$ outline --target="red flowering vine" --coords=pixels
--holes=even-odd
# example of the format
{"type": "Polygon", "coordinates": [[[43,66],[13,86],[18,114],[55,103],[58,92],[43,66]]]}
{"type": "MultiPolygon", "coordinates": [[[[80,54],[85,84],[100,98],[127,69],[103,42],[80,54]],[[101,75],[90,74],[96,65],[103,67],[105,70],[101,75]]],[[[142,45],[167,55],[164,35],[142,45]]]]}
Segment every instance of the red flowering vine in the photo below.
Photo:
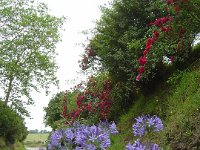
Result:
{"type": "Polygon", "coordinates": [[[79,65],[82,70],[85,70],[89,68],[90,59],[93,59],[96,55],[92,49],[88,46],[88,47],[85,48],[85,55],[84,53],[83,57],[81,61],[79,61],[80,65],[79,65]]]}
{"type": "MultiPolygon", "coordinates": [[[[151,26],[153,25],[158,28],[158,29],[153,32],[152,37],[148,38],[146,41],[146,46],[144,50],[143,51],[143,56],[141,56],[138,60],[140,67],[139,65],[138,71],[138,75],[136,77],[136,81],[139,81],[142,75],[145,71],[145,65],[147,62],[147,55],[150,50],[152,47],[156,42],[157,41],[160,34],[160,32],[167,33],[173,30],[170,25],[172,22],[172,17],[169,16],[171,15],[167,15],[167,16],[161,18],[157,18],[154,22],[150,22],[149,25],[151,26]],[[167,27],[166,25],[169,21],[169,25],[167,27]]],[[[180,10],[180,5],[178,5],[178,3],[183,2],[187,2],[190,0],[166,0],[167,7],[168,5],[174,5],[174,9],[177,15],[180,10]]],[[[185,30],[183,29],[181,29],[179,34],[179,38],[178,40],[182,43],[178,42],[178,48],[179,50],[184,43],[181,40],[182,37],[185,32],[185,30]]],[[[170,59],[173,60],[174,58],[170,59]]]]}
{"type": "Polygon", "coordinates": [[[67,123],[67,124],[71,124],[72,123],[81,116],[83,115],[87,115],[85,116],[86,118],[90,115],[97,114],[99,115],[99,119],[106,119],[108,116],[110,112],[110,108],[111,104],[109,97],[110,91],[110,81],[105,81],[105,82],[104,86],[100,92],[92,90],[93,89],[95,88],[95,82],[91,77],[87,83],[88,89],[85,90],[85,92],[81,92],[77,95],[76,100],[76,109],[69,112],[70,113],[66,113],[67,111],[65,105],[66,99],[64,96],[63,101],[63,115],[66,120],[68,120],[67,123]]]}

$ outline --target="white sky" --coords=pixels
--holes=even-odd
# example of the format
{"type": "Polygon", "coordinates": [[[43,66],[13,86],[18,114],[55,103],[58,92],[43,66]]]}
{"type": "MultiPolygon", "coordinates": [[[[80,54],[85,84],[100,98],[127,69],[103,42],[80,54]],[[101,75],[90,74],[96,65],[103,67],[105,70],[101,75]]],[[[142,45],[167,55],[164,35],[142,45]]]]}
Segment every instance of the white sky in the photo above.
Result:
{"type": "Polygon", "coordinates": [[[52,88],[51,92],[52,92],[49,96],[45,96],[45,92],[37,93],[36,92],[32,93],[33,97],[35,101],[35,106],[31,106],[27,109],[31,112],[31,119],[26,119],[25,121],[27,126],[29,130],[36,129],[40,130],[47,129],[49,130],[51,128],[45,128],[43,122],[43,118],[44,114],[43,107],[47,106],[49,101],[52,96],[52,94],[56,94],[58,91],[62,91],[73,87],[73,83],[67,82],[74,79],[79,80],[84,77],[82,77],[76,72],[80,70],[79,67],[78,61],[80,58],[80,56],[84,49],[83,47],[76,44],[86,42],[87,36],[82,34],[81,31],[89,29],[95,27],[94,21],[100,18],[101,13],[99,7],[101,5],[107,4],[109,0],[37,0],[45,3],[49,5],[48,6],[51,11],[50,13],[56,16],[63,16],[68,17],[64,25],[65,31],[62,32],[62,42],[57,44],[57,53],[58,51],[57,63],[60,68],[58,71],[57,76],[60,81],[60,90],[52,88]]]}

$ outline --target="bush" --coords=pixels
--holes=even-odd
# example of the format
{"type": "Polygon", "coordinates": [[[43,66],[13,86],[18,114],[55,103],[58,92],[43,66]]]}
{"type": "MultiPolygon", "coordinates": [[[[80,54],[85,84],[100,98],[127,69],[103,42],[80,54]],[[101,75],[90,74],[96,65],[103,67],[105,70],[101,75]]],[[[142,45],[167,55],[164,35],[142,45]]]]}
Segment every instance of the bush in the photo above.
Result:
{"type": "Polygon", "coordinates": [[[16,140],[21,142],[25,139],[28,134],[27,128],[25,127],[24,120],[22,117],[10,108],[7,105],[6,107],[2,101],[0,101],[0,136],[5,137],[7,145],[8,144],[14,144],[16,140]]]}

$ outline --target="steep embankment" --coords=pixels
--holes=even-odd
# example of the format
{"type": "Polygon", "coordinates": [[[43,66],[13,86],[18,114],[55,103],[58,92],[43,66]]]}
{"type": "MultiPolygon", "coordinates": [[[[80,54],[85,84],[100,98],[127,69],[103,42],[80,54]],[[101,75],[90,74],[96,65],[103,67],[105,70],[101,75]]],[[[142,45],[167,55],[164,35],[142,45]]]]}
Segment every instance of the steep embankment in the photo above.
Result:
{"type": "Polygon", "coordinates": [[[165,149],[174,149],[172,150],[180,149],[195,150],[200,149],[200,58],[191,65],[186,69],[175,73],[165,82],[160,84],[151,94],[145,95],[141,95],[139,99],[135,102],[125,115],[121,116],[120,120],[118,123],[119,134],[112,137],[111,141],[112,145],[110,149],[117,150],[122,150],[129,141],[132,142],[137,138],[133,136],[132,128],[132,124],[135,123],[135,118],[143,114],[158,115],[163,121],[164,125],[164,129],[153,141],[158,144],[165,149]]]}

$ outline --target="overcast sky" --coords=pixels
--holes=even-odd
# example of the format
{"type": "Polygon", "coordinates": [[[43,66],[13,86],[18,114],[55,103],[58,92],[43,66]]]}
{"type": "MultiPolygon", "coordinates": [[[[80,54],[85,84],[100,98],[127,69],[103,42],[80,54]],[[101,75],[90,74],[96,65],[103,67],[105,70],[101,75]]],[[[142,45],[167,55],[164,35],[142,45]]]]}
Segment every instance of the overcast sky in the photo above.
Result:
{"type": "Polygon", "coordinates": [[[78,61],[80,58],[80,56],[84,49],[79,43],[83,43],[87,40],[87,36],[81,33],[82,31],[94,28],[95,26],[95,21],[100,18],[101,15],[99,7],[101,5],[107,4],[109,0],[39,0],[37,1],[45,2],[48,6],[50,10],[50,13],[56,16],[65,16],[67,19],[64,25],[65,31],[62,32],[62,42],[58,43],[56,51],[58,52],[57,63],[60,68],[57,73],[57,76],[60,81],[60,90],[52,88],[51,92],[52,92],[49,96],[45,96],[45,92],[41,90],[41,93],[35,93],[37,92],[32,93],[33,97],[35,101],[35,106],[31,106],[28,108],[31,113],[31,119],[26,119],[25,121],[27,126],[29,130],[36,129],[40,130],[47,129],[51,128],[45,128],[43,122],[43,118],[44,114],[43,107],[47,106],[49,101],[52,96],[52,94],[56,94],[57,92],[62,91],[68,89],[73,86],[73,82],[68,82],[72,80],[80,81],[83,78],[76,72],[80,70],[79,67],[78,61]]]}

